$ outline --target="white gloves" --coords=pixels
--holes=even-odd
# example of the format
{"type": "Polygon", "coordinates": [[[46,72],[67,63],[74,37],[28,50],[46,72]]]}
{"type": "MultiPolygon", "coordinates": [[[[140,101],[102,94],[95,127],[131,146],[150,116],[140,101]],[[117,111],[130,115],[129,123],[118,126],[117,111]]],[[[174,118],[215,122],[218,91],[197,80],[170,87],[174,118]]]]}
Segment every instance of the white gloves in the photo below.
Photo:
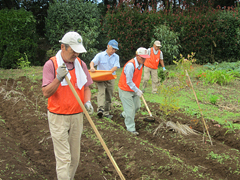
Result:
{"type": "Polygon", "coordinates": [[[140,89],[136,92],[137,96],[141,97],[143,94],[143,93],[140,89]]]}
{"type": "Polygon", "coordinates": [[[57,72],[57,78],[60,82],[64,79],[68,72],[66,69],[66,67],[65,62],[64,64],[58,67],[57,72]]]}
{"type": "Polygon", "coordinates": [[[165,69],[167,68],[163,67],[163,71],[167,70],[165,69]]]}
{"type": "Polygon", "coordinates": [[[89,114],[93,114],[94,110],[92,105],[90,101],[88,101],[85,103],[85,107],[89,114]]]}

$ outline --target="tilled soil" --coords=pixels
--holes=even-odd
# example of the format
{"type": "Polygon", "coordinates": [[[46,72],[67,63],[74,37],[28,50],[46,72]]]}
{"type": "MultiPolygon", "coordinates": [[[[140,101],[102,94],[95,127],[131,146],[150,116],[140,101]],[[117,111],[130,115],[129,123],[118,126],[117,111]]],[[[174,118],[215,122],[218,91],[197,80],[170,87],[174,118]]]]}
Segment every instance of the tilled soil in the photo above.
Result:
{"type": "MultiPolygon", "coordinates": [[[[182,179],[186,180],[199,179],[227,179],[231,180],[240,179],[239,172],[239,161],[240,153],[239,132],[235,131],[228,131],[212,120],[206,120],[211,140],[207,136],[203,136],[203,127],[202,119],[192,116],[188,116],[180,111],[164,118],[163,114],[159,109],[159,105],[146,101],[155,119],[155,122],[145,122],[142,118],[149,115],[142,115],[142,112],[147,112],[144,104],[139,112],[136,116],[136,126],[140,136],[133,136],[125,130],[124,119],[119,116],[121,112],[121,102],[116,91],[112,111],[113,117],[111,120],[106,118],[99,119],[95,113],[91,117],[118,166],[120,170],[126,179],[138,180],[147,179],[182,179]],[[177,123],[187,125],[198,133],[196,134],[185,135],[178,133],[176,129],[166,126],[168,121],[173,123],[177,123]]],[[[11,79],[1,79],[0,84],[0,174],[0,180],[17,179],[32,180],[45,179],[52,180],[56,179],[55,160],[51,138],[46,114],[47,110],[47,102],[42,93],[40,80],[33,82],[25,77],[21,77],[17,80],[11,79]]],[[[85,179],[92,180],[121,179],[95,134],[86,117],[84,117],[84,131],[81,142],[81,155],[80,164],[74,179],[85,179]]],[[[93,94],[92,101],[96,113],[96,94],[93,94]]]]}

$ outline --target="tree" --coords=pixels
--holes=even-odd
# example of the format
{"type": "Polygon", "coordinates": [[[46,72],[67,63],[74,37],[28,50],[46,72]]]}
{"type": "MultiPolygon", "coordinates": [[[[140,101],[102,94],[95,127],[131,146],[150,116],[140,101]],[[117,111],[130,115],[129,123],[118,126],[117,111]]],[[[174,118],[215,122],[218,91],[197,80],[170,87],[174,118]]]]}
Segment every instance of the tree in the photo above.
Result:
{"type": "Polygon", "coordinates": [[[85,2],[84,0],[72,0],[64,1],[58,0],[50,4],[48,11],[48,15],[46,19],[46,36],[49,42],[55,50],[59,49],[59,41],[66,32],[71,31],[75,31],[79,33],[83,38],[83,43],[88,53],[81,54],[80,57],[86,62],[91,61],[97,52],[98,43],[97,39],[100,32],[99,28],[100,26],[100,14],[97,7],[97,4],[89,2],[85,2]]]}

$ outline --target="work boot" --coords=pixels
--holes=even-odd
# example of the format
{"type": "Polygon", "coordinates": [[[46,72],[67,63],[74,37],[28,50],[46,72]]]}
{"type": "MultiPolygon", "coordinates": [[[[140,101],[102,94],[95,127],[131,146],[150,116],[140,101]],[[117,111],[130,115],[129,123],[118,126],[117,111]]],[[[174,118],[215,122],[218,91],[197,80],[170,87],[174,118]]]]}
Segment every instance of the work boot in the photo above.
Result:
{"type": "Polygon", "coordinates": [[[97,114],[99,118],[102,118],[103,114],[103,110],[101,109],[99,109],[97,114]]]}

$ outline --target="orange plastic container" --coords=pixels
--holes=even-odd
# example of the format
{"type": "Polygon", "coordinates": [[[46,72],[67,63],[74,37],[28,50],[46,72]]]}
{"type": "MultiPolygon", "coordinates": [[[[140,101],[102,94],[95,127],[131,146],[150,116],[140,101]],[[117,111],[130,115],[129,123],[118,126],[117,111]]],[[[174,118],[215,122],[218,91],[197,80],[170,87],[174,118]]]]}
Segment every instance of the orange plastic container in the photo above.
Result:
{"type": "Polygon", "coordinates": [[[97,70],[94,72],[90,72],[90,70],[88,70],[93,81],[98,82],[110,80],[118,78],[117,77],[116,75],[112,75],[112,71],[101,70],[97,70]]]}

